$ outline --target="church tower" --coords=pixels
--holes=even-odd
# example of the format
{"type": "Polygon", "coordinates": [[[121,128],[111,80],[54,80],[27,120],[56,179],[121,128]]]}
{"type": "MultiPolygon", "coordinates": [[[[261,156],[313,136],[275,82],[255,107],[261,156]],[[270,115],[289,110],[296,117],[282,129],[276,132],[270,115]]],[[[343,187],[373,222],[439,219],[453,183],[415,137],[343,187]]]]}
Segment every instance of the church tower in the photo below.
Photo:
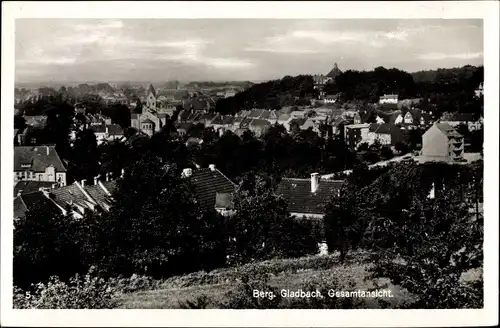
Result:
{"type": "MultiPolygon", "coordinates": [[[[156,92],[151,83],[146,93],[146,106],[149,111],[156,111],[156,103],[157,97],[156,92]]],[[[143,110],[144,112],[144,107],[143,110]]]]}

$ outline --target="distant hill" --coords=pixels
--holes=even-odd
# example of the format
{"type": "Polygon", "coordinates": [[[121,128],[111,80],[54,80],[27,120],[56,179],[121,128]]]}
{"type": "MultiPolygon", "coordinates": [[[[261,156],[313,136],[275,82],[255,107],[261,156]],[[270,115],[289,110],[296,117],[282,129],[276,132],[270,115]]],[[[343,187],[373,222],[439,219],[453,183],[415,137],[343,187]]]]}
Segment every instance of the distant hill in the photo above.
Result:
{"type": "Polygon", "coordinates": [[[465,79],[472,78],[475,73],[483,74],[481,72],[485,70],[483,66],[476,67],[476,66],[465,65],[467,66],[452,68],[442,68],[435,70],[425,70],[411,73],[415,83],[424,82],[433,82],[438,79],[445,78],[458,78],[465,79]]]}
{"type": "Polygon", "coordinates": [[[245,91],[237,93],[235,96],[219,100],[216,105],[216,111],[222,114],[233,114],[241,110],[256,108],[279,109],[284,106],[300,105],[302,103],[309,103],[308,99],[315,94],[313,77],[309,75],[300,75],[295,77],[287,76],[279,80],[274,80],[253,85],[245,91]]]}

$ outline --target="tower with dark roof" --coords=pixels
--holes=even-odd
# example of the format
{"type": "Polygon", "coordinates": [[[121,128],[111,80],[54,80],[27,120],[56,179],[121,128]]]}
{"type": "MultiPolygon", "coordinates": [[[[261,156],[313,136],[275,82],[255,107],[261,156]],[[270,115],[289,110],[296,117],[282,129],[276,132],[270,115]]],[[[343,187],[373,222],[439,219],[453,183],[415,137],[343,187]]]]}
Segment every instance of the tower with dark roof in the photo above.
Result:
{"type": "Polygon", "coordinates": [[[334,79],[339,75],[343,73],[342,72],[338,67],[337,63],[334,63],[334,67],[333,68],[326,76],[331,78],[334,79]]]}
{"type": "Polygon", "coordinates": [[[157,97],[156,92],[152,84],[150,84],[148,89],[146,93],[146,108],[143,107],[143,113],[145,110],[156,111],[156,107],[157,97]]]}

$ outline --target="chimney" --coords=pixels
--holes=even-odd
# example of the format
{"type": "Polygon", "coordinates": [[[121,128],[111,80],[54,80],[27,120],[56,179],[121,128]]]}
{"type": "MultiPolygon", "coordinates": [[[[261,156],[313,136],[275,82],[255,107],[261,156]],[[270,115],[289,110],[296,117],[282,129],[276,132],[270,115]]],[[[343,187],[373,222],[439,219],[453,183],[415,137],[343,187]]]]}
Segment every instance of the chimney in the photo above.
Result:
{"type": "Polygon", "coordinates": [[[49,150],[50,152],[49,147],[50,146],[47,146],[46,149],[47,157],[49,154],[49,150]]]}
{"type": "Polygon", "coordinates": [[[121,172],[121,178],[123,178],[125,173],[124,169],[122,169],[121,172]]]}
{"type": "Polygon", "coordinates": [[[182,177],[187,178],[185,177],[190,177],[192,174],[192,169],[190,168],[185,168],[184,170],[183,168],[182,177]]]}
{"type": "Polygon", "coordinates": [[[311,192],[314,193],[317,191],[319,184],[319,174],[317,173],[312,173],[311,176],[311,192]]]}
{"type": "Polygon", "coordinates": [[[81,180],[81,186],[84,187],[85,185],[85,179],[81,180]]]}
{"type": "Polygon", "coordinates": [[[106,173],[105,177],[106,181],[109,181],[109,173],[106,173]]]}
{"type": "Polygon", "coordinates": [[[209,167],[211,171],[215,171],[215,164],[210,164],[209,167]]]}
{"type": "Polygon", "coordinates": [[[95,176],[94,179],[94,185],[97,185],[98,184],[98,180],[99,176],[95,176]]]}

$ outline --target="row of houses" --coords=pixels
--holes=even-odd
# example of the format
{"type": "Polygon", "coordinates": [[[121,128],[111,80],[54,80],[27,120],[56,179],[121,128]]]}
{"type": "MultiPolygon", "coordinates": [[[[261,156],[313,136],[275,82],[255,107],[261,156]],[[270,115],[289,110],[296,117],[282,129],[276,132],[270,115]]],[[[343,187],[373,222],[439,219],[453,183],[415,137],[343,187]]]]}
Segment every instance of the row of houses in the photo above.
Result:
{"type": "MultiPolygon", "coordinates": [[[[112,202],[112,194],[116,187],[116,181],[110,181],[107,175],[105,181],[101,181],[99,177],[94,178],[93,184],[85,181],[75,182],[70,185],[66,185],[66,169],[63,163],[52,146],[45,147],[15,147],[14,186],[14,212],[16,218],[22,217],[27,210],[34,209],[38,206],[51,206],[65,214],[71,213],[76,218],[82,217],[86,211],[109,210],[112,202]]],[[[310,179],[295,179],[283,178],[275,191],[286,199],[292,215],[316,218],[324,216],[324,206],[331,197],[339,194],[342,181],[322,180],[317,173],[313,173],[310,179]]],[[[191,180],[197,200],[203,210],[214,209],[225,215],[233,211],[232,196],[236,189],[236,184],[229,179],[212,164],[207,168],[187,168],[183,170],[182,176],[191,180]]]]}

